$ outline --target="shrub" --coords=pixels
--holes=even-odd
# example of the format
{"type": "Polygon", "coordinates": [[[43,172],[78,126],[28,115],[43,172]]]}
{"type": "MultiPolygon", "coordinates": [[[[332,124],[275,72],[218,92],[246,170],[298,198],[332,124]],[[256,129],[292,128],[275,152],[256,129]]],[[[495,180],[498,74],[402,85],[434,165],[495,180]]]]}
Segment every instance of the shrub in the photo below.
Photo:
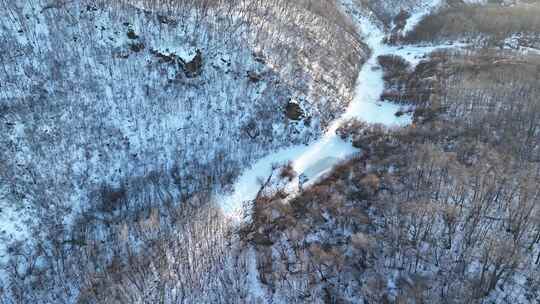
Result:
{"type": "Polygon", "coordinates": [[[280,173],[280,178],[285,179],[286,179],[289,181],[291,181],[296,177],[297,173],[295,172],[291,162],[290,161],[287,165],[282,167],[280,173]]]}

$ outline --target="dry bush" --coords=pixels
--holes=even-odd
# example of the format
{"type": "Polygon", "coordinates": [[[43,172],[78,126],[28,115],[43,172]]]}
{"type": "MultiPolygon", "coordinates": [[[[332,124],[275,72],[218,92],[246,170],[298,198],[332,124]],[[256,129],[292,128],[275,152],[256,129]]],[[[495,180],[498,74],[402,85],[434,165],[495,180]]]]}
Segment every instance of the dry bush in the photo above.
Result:
{"type": "Polygon", "coordinates": [[[352,119],[342,123],[338,129],[336,130],[336,134],[340,136],[343,140],[347,140],[355,138],[359,134],[366,128],[367,128],[367,124],[364,122],[356,119],[352,119]]]}
{"type": "Polygon", "coordinates": [[[292,162],[289,162],[287,165],[282,167],[280,173],[280,178],[285,179],[289,180],[287,181],[291,181],[296,177],[297,173],[294,170],[293,165],[292,167],[292,162]]]}
{"type": "Polygon", "coordinates": [[[412,69],[409,63],[399,56],[388,55],[390,56],[380,56],[379,61],[384,71],[385,89],[381,97],[384,100],[388,100],[399,103],[412,104],[423,107],[430,103],[435,95],[439,93],[439,85],[437,78],[443,71],[440,66],[441,59],[434,55],[427,60],[423,60],[412,69]]]}
{"type": "Polygon", "coordinates": [[[382,55],[377,58],[379,63],[383,68],[385,72],[384,78],[386,81],[409,71],[410,63],[400,56],[394,55],[382,55]]]}
{"type": "Polygon", "coordinates": [[[334,182],[331,186],[317,185],[306,190],[288,203],[277,197],[262,199],[256,203],[261,205],[256,208],[256,219],[245,233],[241,235],[242,239],[256,246],[258,255],[258,267],[262,282],[273,290],[272,296],[287,299],[287,302],[299,302],[322,303],[322,299],[328,302],[333,302],[347,298],[361,287],[357,277],[367,260],[375,241],[369,237],[365,229],[371,222],[361,206],[348,205],[345,197],[340,194],[345,189],[337,190],[334,182]],[[350,237],[342,233],[342,229],[354,232],[354,236],[350,237]],[[295,290],[290,289],[290,283],[295,284],[295,290]],[[308,235],[314,236],[314,240],[307,240],[308,235]],[[347,282],[348,288],[343,288],[343,282],[347,282]]]}
{"type": "Polygon", "coordinates": [[[374,195],[378,191],[379,191],[381,185],[381,181],[379,177],[377,175],[373,174],[367,174],[367,175],[363,177],[360,181],[360,183],[363,187],[370,195],[374,195]]]}

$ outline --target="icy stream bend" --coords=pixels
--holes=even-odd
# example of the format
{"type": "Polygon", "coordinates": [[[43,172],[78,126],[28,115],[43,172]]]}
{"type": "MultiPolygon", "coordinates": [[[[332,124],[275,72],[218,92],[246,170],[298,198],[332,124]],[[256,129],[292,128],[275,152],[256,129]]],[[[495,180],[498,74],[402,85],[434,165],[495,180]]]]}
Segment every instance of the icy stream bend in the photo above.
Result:
{"type": "MultiPolygon", "coordinates": [[[[254,200],[260,188],[259,179],[268,177],[271,173],[273,165],[281,165],[291,162],[294,170],[298,175],[302,175],[312,182],[331,169],[337,164],[359,152],[351,143],[343,140],[336,134],[336,130],[346,121],[353,118],[369,123],[379,123],[389,127],[402,127],[411,123],[412,118],[409,114],[398,117],[394,114],[400,110],[401,106],[388,102],[381,102],[380,98],[384,89],[383,71],[378,63],[377,58],[381,55],[391,54],[401,56],[415,66],[428,54],[437,49],[453,47],[459,47],[455,45],[437,45],[423,46],[417,45],[393,46],[383,43],[386,34],[366,17],[359,17],[356,13],[355,18],[361,32],[365,34],[364,40],[372,51],[370,58],[364,64],[359,73],[356,85],[354,98],[343,115],[332,123],[321,138],[307,146],[303,145],[294,146],[279,150],[261,159],[244,171],[234,184],[232,193],[218,196],[217,202],[226,215],[237,218],[241,217],[244,203],[254,200]]],[[[291,191],[297,190],[298,179],[291,181],[291,191]]],[[[425,14],[425,10],[410,17],[415,21],[422,18],[416,15],[425,14]]],[[[344,9],[353,10],[351,4],[344,1],[344,9]]]]}

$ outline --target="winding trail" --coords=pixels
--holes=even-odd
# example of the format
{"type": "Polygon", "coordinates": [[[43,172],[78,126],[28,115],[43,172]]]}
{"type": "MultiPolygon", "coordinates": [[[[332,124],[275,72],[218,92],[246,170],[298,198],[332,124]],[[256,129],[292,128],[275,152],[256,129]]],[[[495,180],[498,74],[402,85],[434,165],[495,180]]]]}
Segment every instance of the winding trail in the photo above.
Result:
{"type": "MultiPolygon", "coordinates": [[[[428,54],[437,49],[453,47],[459,47],[455,44],[435,45],[422,46],[418,45],[396,46],[388,45],[383,42],[386,35],[370,18],[361,14],[350,0],[343,0],[342,4],[345,11],[352,16],[359,29],[364,35],[363,40],[370,47],[372,54],[362,67],[359,73],[355,91],[355,97],[342,116],[334,121],[320,139],[307,146],[303,145],[294,146],[279,150],[261,159],[243,172],[234,185],[232,193],[219,195],[216,200],[226,215],[237,218],[241,218],[244,203],[254,200],[260,188],[260,179],[268,177],[272,172],[273,165],[283,165],[290,161],[296,174],[306,176],[307,180],[313,182],[330,170],[337,164],[360,152],[349,142],[344,141],[336,134],[336,130],[346,121],[354,118],[369,123],[378,123],[390,127],[402,127],[410,124],[412,120],[411,114],[398,117],[394,114],[403,107],[392,103],[379,101],[384,89],[383,72],[377,60],[378,56],[389,54],[401,56],[415,66],[428,54]]],[[[411,16],[410,20],[417,23],[429,9],[425,8],[411,16]]],[[[298,190],[298,177],[290,183],[289,190],[293,192],[298,190]]],[[[439,1],[435,0],[431,2],[432,7],[438,5],[439,1]]]]}

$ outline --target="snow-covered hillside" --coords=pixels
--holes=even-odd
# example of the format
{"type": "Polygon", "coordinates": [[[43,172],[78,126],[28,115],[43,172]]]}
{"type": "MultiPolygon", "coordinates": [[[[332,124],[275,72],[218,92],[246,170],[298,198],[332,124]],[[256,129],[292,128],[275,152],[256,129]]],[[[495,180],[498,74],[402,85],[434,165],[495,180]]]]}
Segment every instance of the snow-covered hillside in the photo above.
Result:
{"type": "Polygon", "coordinates": [[[138,196],[141,185],[158,177],[173,200],[182,200],[195,192],[210,188],[218,190],[231,183],[243,167],[277,148],[307,142],[319,136],[324,128],[350,102],[357,69],[366,51],[345,16],[320,16],[317,10],[330,9],[277,2],[263,6],[231,2],[208,8],[204,2],[179,2],[174,5],[153,2],[65,1],[36,1],[0,3],[0,41],[2,68],[0,75],[0,146],[0,196],[2,244],[0,256],[6,257],[5,250],[13,252],[12,241],[32,242],[27,236],[46,237],[48,226],[59,226],[64,229],[84,211],[115,211],[122,202],[138,196]],[[299,29],[292,32],[289,27],[301,17],[299,29]]]}
{"type": "Polygon", "coordinates": [[[375,0],[124,0],[113,2],[104,0],[30,1],[0,1],[0,248],[0,303],[467,303],[532,303],[540,298],[540,200],[539,180],[540,132],[538,31],[537,4],[531,1],[375,0]]]}

